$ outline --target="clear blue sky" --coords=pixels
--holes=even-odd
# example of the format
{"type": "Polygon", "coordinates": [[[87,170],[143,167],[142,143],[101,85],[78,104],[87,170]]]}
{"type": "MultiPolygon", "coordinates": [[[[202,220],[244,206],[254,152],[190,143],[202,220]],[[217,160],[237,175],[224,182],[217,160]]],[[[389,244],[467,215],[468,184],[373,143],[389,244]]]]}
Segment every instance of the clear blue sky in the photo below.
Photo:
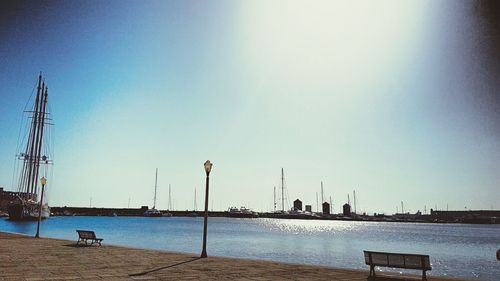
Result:
{"type": "Polygon", "coordinates": [[[196,187],[198,208],[202,207],[204,179],[203,162],[209,158],[214,164],[211,179],[211,201],[216,211],[243,205],[259,210],[271,210],[273,202],[273,186],[280,186],[280,168],[284,168],[289,201],[299,198],[306,204],[316,205],[316,195],[323,180],[325,196],[332,196],[335,210],[347,201],[347,194],[356,189],[359,211],[394,213],[402,200],[411,213],[426,208],[475,209],[500,209],[500,111],[498,59],[498,25],[485,7],[466,1],[276,1],[1,1],[0,6],[0,156],[0,185],[11,190],[21,112],[32,91],[39,70],[46,74],[54,123],[54,172],[48,190],[49,204],[53,206],[88,206],[91,197],[93,206],[126,207],[130,198],[131,206],[152,205],[155,168],[159,168],[157,207],[167,209],[169,183],[176,209],[192,209],[196,187]]]}

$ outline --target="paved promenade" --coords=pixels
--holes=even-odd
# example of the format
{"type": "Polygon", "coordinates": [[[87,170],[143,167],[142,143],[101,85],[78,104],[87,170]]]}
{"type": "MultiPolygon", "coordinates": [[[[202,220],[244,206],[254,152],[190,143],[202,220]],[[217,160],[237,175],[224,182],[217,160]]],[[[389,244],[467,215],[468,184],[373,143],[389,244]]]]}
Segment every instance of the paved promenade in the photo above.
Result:
{"type": "MultiPolygon", "coordinates": [[[[45,238],[38,239],[21,235],[0,232],[0,280],[135,280],[360,280],[367,281],[368,271],[359,271],[315,266],[291,264],[263,261],[217,257],[202,259],[190,254],[127,248],[107,245],[105,239],[102,247],[75,247],[75,241],[45,238]]],[[[385,274],[383,278],[378,278],[374,280],[421,280],[419,275],[390,276],[385,274]]],[[[457,279],[437,278],[430,276],[427,280],[459,280],[457,279]]]]}

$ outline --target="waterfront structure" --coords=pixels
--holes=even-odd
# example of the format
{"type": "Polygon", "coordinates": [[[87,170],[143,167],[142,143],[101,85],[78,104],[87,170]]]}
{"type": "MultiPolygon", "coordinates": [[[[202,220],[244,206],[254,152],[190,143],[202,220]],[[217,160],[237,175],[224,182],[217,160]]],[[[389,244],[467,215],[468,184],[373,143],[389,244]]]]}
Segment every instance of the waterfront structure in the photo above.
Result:
{"type": "Polygon", "coordinates": [[[345,216],[349,216],[350,218],[351,214],[351,208],[350,204],[347,203],[343,205],[343,215],[345,216]]]}
{"type": "Polygon", "coordinates": [[[328,202],[324,202],[322,205],[322,211],[323,215],[330,215],[330,204],[328,202]]]}
{"type": "Polygon", "coordinates": [[[311,212],[312,214],[312,205],[305,205],[305,209],[307,212],[311,212]]]}
{"type": "Polygon", "coordinates": [[[52,151],[47,141],[50,136],[48,129],[51,121],[48,104],[48,88],[41,74],[38,77],[38,84],[32,111],[28,111],[31,124],[27,137],[23,139],[27,141],[20,146],[25,150],[17,155],[18,159],[22,161],[18,183],[18,191],[13,200],[9,202],[8,207],[9,219],[14,220],[36,220],[40,217],[44,219],[50,216],[50,209],[47,203],[41,201],[44,198],[39,198],[39,187],[38,182],[40,176],[46,176],[48,171],[48,166],[53,163],[50,155],[52,151]]]}
{"type": "Polygon", "coordinates": [[[431,209],[431,214],[422,216],[424,219],[435,222],[449,222],[472,223],[479,223],[496,224],[500,223],[500,210],[465,210],[457,211],[435,210],[431,209]]]}
{"type": "Polygon", "coordinates": [[[297,198],[294,202],[294,210],[302,210],[302,201],[301,201],[298,199],[297,198]]]}

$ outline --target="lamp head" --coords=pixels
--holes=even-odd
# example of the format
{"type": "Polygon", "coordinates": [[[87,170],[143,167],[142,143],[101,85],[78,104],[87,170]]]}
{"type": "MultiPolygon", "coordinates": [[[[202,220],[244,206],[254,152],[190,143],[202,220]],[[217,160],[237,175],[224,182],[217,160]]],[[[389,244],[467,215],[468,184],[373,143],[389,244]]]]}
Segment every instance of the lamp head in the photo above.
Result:
{"type": "Polygon", "coordinates": [[[209,175],[211,171],[213,163],[210,162],[210,160],[208,160],[204,163],[204,167],[207,175],[209,175]]]}
{"type": "Polygon", "coordinates": [[[40,180],[40,181],[43,187],[44,186],[45,186],[47,182],[47,179],[44,177],[43,176],[40,180]]]}

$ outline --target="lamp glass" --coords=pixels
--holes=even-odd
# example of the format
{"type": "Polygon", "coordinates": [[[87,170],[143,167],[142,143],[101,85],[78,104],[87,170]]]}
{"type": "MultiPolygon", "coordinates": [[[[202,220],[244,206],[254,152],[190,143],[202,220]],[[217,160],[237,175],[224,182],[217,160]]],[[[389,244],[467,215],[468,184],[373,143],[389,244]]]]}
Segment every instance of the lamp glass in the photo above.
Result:
{"type": "Polygon", "coordinates": [[[44,177],[43,176],[40,180],[40,181],[42,185],[46,185],[47,181],[48,180],[44,177]]]}
{"type": "Polygon", "coordinates": [[[204,164],[205,170],[207,174],[210,173],[211,169],[213,164],[209,161],[211,160],[207,160],[204,164]]]}

